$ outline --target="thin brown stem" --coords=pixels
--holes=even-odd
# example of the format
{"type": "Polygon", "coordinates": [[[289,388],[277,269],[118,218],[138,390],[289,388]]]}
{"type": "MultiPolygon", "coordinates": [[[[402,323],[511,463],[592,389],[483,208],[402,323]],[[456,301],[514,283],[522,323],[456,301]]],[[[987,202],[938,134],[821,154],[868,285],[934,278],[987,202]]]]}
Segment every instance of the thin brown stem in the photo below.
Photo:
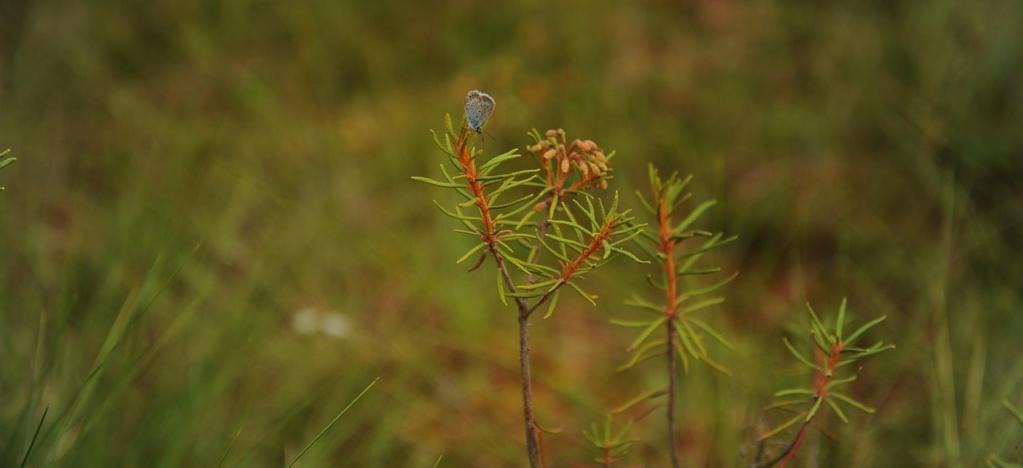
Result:
{"type": "Polygon", "coordinates": [[[679,468],[679,462],[675,444],[676,440],[675,425],[674,420],[676,400],[676,359],[674,345],[675,325],[673,319],[669,319],[666,323],[667,338],[666,342],[667,346],[667,369],[669,376],[669,383],[667,399],[667,433],[671,463],[673,468],[679,468]]]}
{"type": "Polygon", "coordinates": [[[658,214],[659,249],[664,257],[665,303],[664,313],[667,318],[666,325],[667,337],[667,370],[669,374],[668,404],[667,415],[667,433],[669,444],[669,451],[672,468],[680,467],[679,459],[675,444],[676,436],[675,428],[676,380],[675,329],[675,316],[677,312],[677,276],[674,253],[676,241],[672,234],[670,211],[666,197],[657,198],[658,214]]]}
{"type": "Polygon", "coordinates": [[[518,321],[519,325],[519,348],[520,366],[524,419],[528,455],[531,467],[540,467],[539,445],[537,441],[535,420],[533,412],[530,359],[529,354],[528,317],[520,313],[518,321]]]}
{"type": "MultiPolygon", "coordinates": [[[[536,436],[536,427],[533,409],[531,380],[530,349],[529,345],[528,326],[529,309],[524,299],[516,297],[515,300],[518,311],[520,376],[523,402],[523,412],[527,452],[531,468],[537,468],[541,467],[540,458],[540,451],[536,436]]],[[[515,293],[515,285],[505,265],[503,257],[497,250],[496,245],[491,244],[490,251],[509,291],[515,293]]]]}

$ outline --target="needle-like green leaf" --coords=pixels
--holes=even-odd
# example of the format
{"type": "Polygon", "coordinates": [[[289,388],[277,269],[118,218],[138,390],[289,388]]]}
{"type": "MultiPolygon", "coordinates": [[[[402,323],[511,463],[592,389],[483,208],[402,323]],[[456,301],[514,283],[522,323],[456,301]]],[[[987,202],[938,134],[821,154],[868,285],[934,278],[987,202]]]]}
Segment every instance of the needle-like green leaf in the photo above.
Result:
{"type": "Polygon", "coordinates": [[[825,398],[820,398],[818,397],[808,413],[805,418],[805,421],[808,422],[814,417],[819,410],[825,398]]]}
{"type": "Polygon", "coordinates": [[[504,279],[502,273],[500,269],[495,269],[496,273],[496,281],[499,298],[502,304],[506,306],[508,305],[506,298],[506,294],[505,290],[504,279]]]}
{"type": "Polygon", "coordinates": [[[460,264],[472,256],[483,248],[487,246],[487,244],[482,242],[470,249],[457,260],[455,264],[460,264]]]}
{"type": "Polygon", "coordinates": [[[460,188],[464,186],[464,184],[457,183],[453,182],[444,182],[433,179],[427,177],[417,176],[412,176],[411,179],[440,187],[447,188],[460,188]]]}
{"type": "Polygon", "coordinates": [[[676,234],[680,234],[694,222],[703,213],[712,206],[716,205],[717,201],[715,200],[709,200],[702,203],[696,208],[684,219],[680,223],[676,225],[673,231],[676,234]]]}
{"type": "Polygon", "coordinates": [[[661,325],[667,320],[667,316],[663,316],[651,322],[632,343],[631,342],[628,348],[630,350],[635,350],[640,345],[661,325]]]}
{"type": "Polygon", "coordinates": [[[811,317],[811,324],[812,328],[829,342],[834,343],[834,337],[827,333],[826,329],[823,324],[820,320],[812,307],[808,301],[806,307],[811,317]]]}
{"type": "Polygon", "coordinates": [[[842,409],[830,398],[825,398],[826,403],[829,405],[836,414],[844,423],[848,424],[849,422],[848,418],[842,409]]]}
{"type": "Polygon", "coordinates": [[[543,319],[547,319],[552,316],[555,310],[557,304],[560,297],[560,289],[559,291],[554,292],[552,296],[547,305],[547,308],[543,317],[543,319]]]}
{"type": "Polygon", "coordinates": [[[845,344],[850,345],[854,343],[858,338],[871,328],[887,319],[888,316],[884,315],[868,322],[855,331],[851,334],[845,339],[845,344]]]}
{"type": "Polygon", "coordinates": [[[613,413],[620,413],[626,411],[637,404],[649,399],[664,395],[668,392],[666,388],[660,388],[645,392],[624,403],[610,412],[613,413]]]}
{"type": "Polygon", "coordinates": [[[836,331],[835,335],[839,341],[842,341],[843,328],[843,324],[845,319],[847,303],[847,298],[843,298],[843,299],[840,305],[836,321],[836,325],[835,327],[836,331]]]}
{"type": "Polygon", "coordinates": [[[630,368],[642,361],[646,359],[657,355],[663,353],[663,351],[659,349],[665,345],[665,340],[657,340],[644,344],[639,348],[632,352],[632,356],[628,362],[618,367],[616,371],[622,371],[630,368]]]}
{"type": "Polygon", "coordinates": [[[791,345],[787,338],[783,337],[783,342],[792,355],[794,356],[802,363],[814,370],[821,370],[821,368],[810,360],[804,356],[791,345]]]}
{"type": "Polygon", "coordinates": [[[840,393],[834,392],[830,392],[829,395],[834,397],[840,400],[845,403],[869,414],[873,414],[876,410],[845,395],[840,393]]]}
{"type": "Polygon", "coordinates": [[[784,422],[773,429],[762,435],[759,439],[761,441],[765,440],[781,432],[790,427],[803,418],[806,414],[805,412],[801,412],[792,418],[784,422]]]}
{"type": "Polygon", "coordinates": [[[685,320],[697,326],[717,341],[730,350],[734,350],[732,343],[705,322],[696,318],[688,317],[685,320]]]}

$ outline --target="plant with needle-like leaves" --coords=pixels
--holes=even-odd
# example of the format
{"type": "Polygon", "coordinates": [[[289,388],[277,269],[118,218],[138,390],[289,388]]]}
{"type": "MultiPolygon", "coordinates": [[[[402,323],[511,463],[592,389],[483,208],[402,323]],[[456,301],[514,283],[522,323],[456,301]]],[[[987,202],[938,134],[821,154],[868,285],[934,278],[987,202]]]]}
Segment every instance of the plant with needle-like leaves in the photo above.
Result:
{"type": "Polygon", "coordinates": [[[612,324],[641,330],[628,348],[633,357],[618,370],[626,370],[641,362],[665,355],[668,384],[666,388],[650,390],[615,410],[623,411],[640,402],[660,396],[667,396],[667,435],[672,466],[678,468],[679,462],[675,444],[675,415],[677,359],[682,361],[684,371],[688,373],[691,360],[700,361],[729,376],[728,370],[711,357],[705,341],[708,337],[731,349],[731,343],[696,313],[723,302],[724,298],[713,294],[736,277],[737,273],[710,284],[690,285],[682,280],[721,273],[721,268],[700,268],[697,264],[706,253],[734,240],[735,236],[729,237],[693,228],[699,217],[717,202],[710,200],[691,208],[685,208],[692,195],[685,191],[693,176],[682,178],[675,172],[665,180],[651,164],[648,171],[651,192],[648,199],[637,190],[638,199],[657,222],[642,231],[638,244],[654,262],[659,272],[659,280],[647,274],[649,284],[660,292],[658,299],[647,299],[639,295],[632,296],[625,304],[647,313],[650,317],[637,320],[612,320],[612,324]],[[660,339],[655,336],[656,330],[663,330],[660,339]],[[691,247],[687,244],[703,241],[691,247]]]}
{"type": "Polygon", "coordinates": [[[612,464],[626,456],[635,441],[628,438],[633,421],[629,421],[616,431],[613,426],[612,415],[607,414],[603,424],[591,423],[589,428],[583,431],[584,438],[589,442],[589,446],[594,455],[593,461],[606,468],[610,468],[612,464]]]}
{"type": "Polygon", "coordinates": [[[843,377],[837,375],[839,370],[848,367],[862,359],[895,348],[891,343],[887,345],[880,341],[868,347],[857,347],[857,343],[868,330],[885,320],[885,315],[868,322],[849,334],[845,333],[847,303],[843,298],[833,329],[826,328],[811,306],[807,304],[810,320],[809,336],[814,346],[815,359],[811,359],[796,349],[785,337],[783,342],[790,353],[802,364],[814,372],[812,386],[791,388],[778,391],[773,395],[779,399],[764,409],[771,410],[783,410],[795,414],[760,437],[761,442],[780,433],[793,426],[799,426],[795,436],[783,451],[764,463],[755,460],[755,466],[763,468],[780,463],[783,468],[793,459],[803,440],[807,429],[825,407],[830,408],[838,418],[847,424],[849,419],[842,407],[847,406],[870,414],[875,413],[874,409],[838,390],[857,380],[858,373],[843,377]]]}
{"type": "MultiPolygon", "coordinates": [[[[10,149],[5,149],[7,150],[0,151],[0,169],[4,168],[14,162],[18,158],[6,156],[10,153],[10,149]]],[[[4,187],[0,186],[0,191],[4,190],[4,187]]]]}
{"type": "Polygon", "coordinates": [[[505,170],[505,164],[522,157],[516,149],[488,158],[470,143],[474,133],[468,131],[464,117],[457,131],[450,117],[446,115],[443,139],[434,134],[434,141],[447,157],[449,163],[440,165],[442,180],[418,176],[412,179],[456,192],[463,200],[450,206],[434,201],[441,212],[463,225],[454,232],[471,237],[475,242],[456,262],[461,263],[476,257],[472,270],[479,268],[489,256],[494,261],[497,293],[503,304],[514,303],[518,312],[520,366],[526,441],[530,466],[540,466],[540,453],[533,407],[527,324],[532,313],[546,304],[545,318],[553,314],[563,287],[568,286],[589,302],[595,303],[596,295],[584,290],[578,281],[619,254],[642,262],[622,245],[641,233],[644,225],[634,223],[630,211],[620,209],[617,192],[608,204],[586,191],[606,187],[610,160],[596,144],[588,140],[574,140],[568,144],[563,130],[550,130],[542,138],[535,129],[531,134],[535,142],[527,148],[538,156],[541,168],[505,170]],[[541,212],[546,214],[542,221],[533,221],[532,216],[541,212]]]}

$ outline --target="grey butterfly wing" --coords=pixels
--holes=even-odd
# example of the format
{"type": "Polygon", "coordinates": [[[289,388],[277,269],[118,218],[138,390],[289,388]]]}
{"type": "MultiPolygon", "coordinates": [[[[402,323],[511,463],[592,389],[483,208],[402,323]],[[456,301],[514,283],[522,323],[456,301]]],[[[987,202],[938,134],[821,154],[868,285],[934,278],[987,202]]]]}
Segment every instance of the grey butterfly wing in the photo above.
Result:
{"type": "Polygon", "coordinates": [[[469,92],[466,98],[465,109],[469,127],[478,133],[481,132],[482,126],[491,115],[496,105],[495,100],[487,94],[476,90],[469,92]]]}

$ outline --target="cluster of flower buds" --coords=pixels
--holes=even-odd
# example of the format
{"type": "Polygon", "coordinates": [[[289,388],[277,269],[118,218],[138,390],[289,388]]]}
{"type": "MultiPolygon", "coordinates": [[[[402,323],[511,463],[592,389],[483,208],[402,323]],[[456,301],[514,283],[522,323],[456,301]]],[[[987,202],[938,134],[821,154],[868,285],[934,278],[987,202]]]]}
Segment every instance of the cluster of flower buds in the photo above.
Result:
{"type": "Polygon", "coordinates": [[[546,130],[545,138],[538,138],[536,143],[527,147],[528,151],[541,159],[547,172],[548,183],[560,192],[567,189],[564,185],[573,169],[578,172],[580,179],[566,190],[574,190],[587,185],[595,188],[606,189],[608,185],[606,177],[610,170],[609,165],[609,158],[599,146],[592,140],[574,140],[568,145],[564,129],[546,130]]]}

